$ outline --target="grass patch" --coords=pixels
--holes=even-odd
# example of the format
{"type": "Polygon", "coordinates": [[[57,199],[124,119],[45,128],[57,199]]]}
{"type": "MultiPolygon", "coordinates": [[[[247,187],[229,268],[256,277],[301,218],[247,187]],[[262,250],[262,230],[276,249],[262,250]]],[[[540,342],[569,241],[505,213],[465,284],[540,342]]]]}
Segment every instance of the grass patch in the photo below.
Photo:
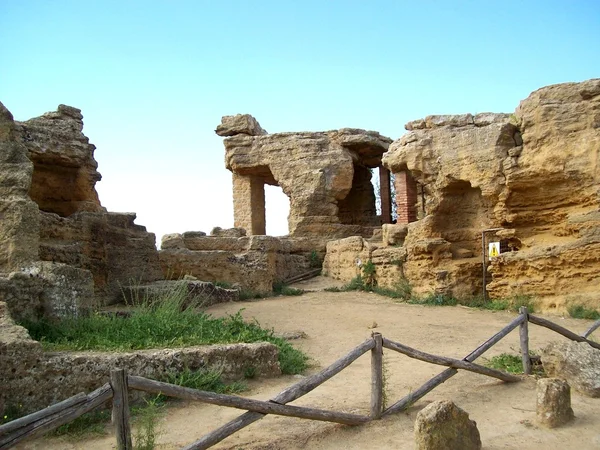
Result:
{"type": "Polygon", "coordinates": [[[217,393],[228,394],[238,393],[247,390],[247,386],[244,382],[237,381],[230,383],[223,382],[221,372],[214,370],[202,370],[194,371],[187,369],[178,373],[169,374],[161,380],[167,383],[189,388],[217,393]]]}
{"type": "Polygon", "coordinates": [[[515,374],[519,374],[523,372],[522,360],[520,356],[508,354],[509,353],[504,353],[493,357],[488,360],[486,360],[485,365],[491,368],[504,371],[515,374]]]}
{"type": "Polygon", "coordinates": [[[600,319],[600,313],[596,310],[587,308],[581,305],[571,305],[567,309],[570,316],[574,318],[581,319],[596,320],[600,319]]]}
{"type": "MultiPolygon", "coordinates": [[[[484,365],[491,368],[515,374],[523,374],[523,370],[522,357],[519,355],[504,353],[501,354],[485,360],[484,365]]],[[[539,361],[539,357],[530,351],[530,356],[532,359],[532,374],[542,376],[544,375],[543,367],[539,361]]]]}
{"type": "Polygon", "coordinates": [[[279,362],[284,373],[293,374],[302,372],[307,366],[307,356],[293,347],[286,340],[273,336],[273,330],[264,329],[256,322],[244,322],[240,312],[224,318],[215,318],[203,312],[197,312],[193,307],[184,307],[186,298],[182,296],[168,298],[162,302],[156,300],[133,307],[131,315],[127,318],[98,314],[94,314],[87,317],[69,318],[56,322],[45,319],[33,322],[24,322],[20,324],[27,328],[32,338],[41,342],[45,350],[67,350],[78,351],[91,350],[114,351],[127,351],[154,348],[169,348],[211,344],[238,343],[269,342],[279,347],[279,362]]]}
{"type": "Polygon", "coordinates": [[[274,282],[273,285],[273,292],[275,295],[296,296],[304,294],[304,290],[300,289],[293,288],[288,286],[282,282],[274,282]]]}

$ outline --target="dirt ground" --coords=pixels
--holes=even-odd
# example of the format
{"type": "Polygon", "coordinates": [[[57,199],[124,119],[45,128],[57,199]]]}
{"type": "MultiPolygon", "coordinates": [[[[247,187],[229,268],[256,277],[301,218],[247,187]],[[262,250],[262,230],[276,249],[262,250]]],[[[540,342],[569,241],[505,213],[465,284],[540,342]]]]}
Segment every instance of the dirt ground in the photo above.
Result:
{"type": "MultiPolygon", "coordinates": [[[[268,416],[226,439],[214,448],[223,449],[310,449],[322,450],[347,449],[414,449],[413,429],[416,413],[434,400],[449,399],[468,412],[479,428],[484,449],[600,449],[600,399],[591,399],[572,391],[572,405],[576,419],[565,427],[550,430],[539,427],[535,422],[536,380],[531,376],[518,383],[507,384],[479,375],[460,372],[420,400],[407,411],[363,426],[355,427],[291,418],[268,416]]],[[[431,307],[396,303],[390,299],[363,292],[332,293],[315,291],[296,297],[279,297],[244,303],[231,303],[213,306],[208,311],[216,316],[231,314],[243,308],[243,316],[280,332],[303,331],[308,337],[292,342],[312,357],[312,367],[307,374],[315,373],[345,354],[376,331],[391,339],[427,352],[461,359],[513,319],[516,313],[483,311],[460,307],[431,307]]],[[[368,414],[370,398],[370,356],[366,354],[342,372],[293,404],[364,414],[368,414]]],[[[181,448],[244,412],[236,409],[181,402],[171,406],[160,420],[159,449],[181,448]]],[[[386,392],[390,405],[444,369],[385,350],[386,392]]],[[[107,449],[116,447],[114,435],[110,429],[106,436],[79,442],[61,438],[40,440],[18,447],[25,449],[107,449]]],[[[301,376],[285,376],[274,379],[253,380],[245,396],[267,400],[298,380],[301,376]]],[[[488,358],[504,352],[519,354],[519,337],[516,329],[483,356],[488,358]]],[[[546,329],[530,324],[530,346],[534,350],[562,337],[546,329]]],[[[592,322],[554,316],[552,320],[578,333],[583,332],[592,322]]],[[[318,279],[299,284],[312,289],[321,289],[329,281],[318,279]]]]}

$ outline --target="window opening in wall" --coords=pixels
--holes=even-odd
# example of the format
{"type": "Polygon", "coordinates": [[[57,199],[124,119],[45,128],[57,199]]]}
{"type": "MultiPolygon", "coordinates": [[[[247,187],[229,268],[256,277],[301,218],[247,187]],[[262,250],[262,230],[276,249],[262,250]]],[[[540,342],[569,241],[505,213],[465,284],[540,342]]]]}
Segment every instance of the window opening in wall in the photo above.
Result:
{"type": "Polygon", "coordinates": [[[266,231],[266,234],[272,236],[283,236],[289,234],[288,218],[290,209],[290,202],[288,196],[283,192],[282,187],[265,184],[266,231]]]}
{"type": "MultiPolygon", "coordinates": [[[[371,180],[374,190],[375,200],[376,214],[381,217],[382,213],[381,192],[380,171],[376,168],[372,168],[370,169],[372,176],[371,180]]],[[[389,173],[390,179],[391,212],[391,223],[396,223],[398,215],[396,199],[395,176],[393,173],[389,173]]]]}

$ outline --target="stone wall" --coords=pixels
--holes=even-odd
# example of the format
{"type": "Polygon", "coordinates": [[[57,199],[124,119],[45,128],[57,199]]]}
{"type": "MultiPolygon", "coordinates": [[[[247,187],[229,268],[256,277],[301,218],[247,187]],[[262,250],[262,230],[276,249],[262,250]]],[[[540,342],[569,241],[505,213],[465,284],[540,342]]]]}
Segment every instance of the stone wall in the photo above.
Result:
{"type": "Polygon", "coordinates": [[[203,346],[178,349],[149,350],[130,352],[44,352],[40,343],[31,339],[25,329],[15,324],[7,313],[6,303],[0,302],[0,391],[0,415],[9,407],[18,407],[20,413],[26,414],[63,400],[80,392],[88,393],[109,381],[110,370],[123,367],[130,374],[159,380],[168,374],[177,374],[184,370],[212,369],[221,371],[225,379],[242,379],[246,369],[253,368],[258,376],[276,376],[281,374],[278,359],[278,348],[270,343],[236,344],[203,346]]]}
{"type": "Polygon", "coordinates": [[[313,251],[323,256],[326,241],[318,238],[279,238],[268,236],[223,236],[215,235],[207,236],[201,232],[189,232],[181,234],[164,235],[159,254],[164,276],[168,279],[177,279],[188,274],[200,280],[214,282],[226,282],[238,285],[243,289],[259,293],[271,292],[273,284],[307,272],[310,268],[310,258],[313,251]]]}

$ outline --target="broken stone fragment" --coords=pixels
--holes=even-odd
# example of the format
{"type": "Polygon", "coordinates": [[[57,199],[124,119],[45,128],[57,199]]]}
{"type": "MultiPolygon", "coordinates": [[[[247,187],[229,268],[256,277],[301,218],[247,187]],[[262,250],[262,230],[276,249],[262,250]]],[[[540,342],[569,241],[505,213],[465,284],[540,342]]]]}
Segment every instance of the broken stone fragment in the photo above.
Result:
{"type": "Polygon", "coordinates": [[[544,378],[537,381],[537,402],[536,413],[538,422],[550,428],[554,428],[569,422],[575,417],[571,407],[570,386],[566,381],[556,378],[544,378]]]}
{"type": "Polygon", "coordinates": [[[469,419],[469,414],[450,401],[443,400],[433,402],[421,410],[417,415],[415,423],[415,445],[417,450],[477,450],[481,449],[480,435],[475,422],[469,419]]]}
{"type": "Polygon", "coordinates": [[[267,131],[262,128],[257,120],[252,116],[248,114],[238,114],[233,116],[223,116],[221,120],[221,124],[218,125],[215,131],[217,135],[227,137],[242,134],[253,136],[267,135],[267,131]]]}

